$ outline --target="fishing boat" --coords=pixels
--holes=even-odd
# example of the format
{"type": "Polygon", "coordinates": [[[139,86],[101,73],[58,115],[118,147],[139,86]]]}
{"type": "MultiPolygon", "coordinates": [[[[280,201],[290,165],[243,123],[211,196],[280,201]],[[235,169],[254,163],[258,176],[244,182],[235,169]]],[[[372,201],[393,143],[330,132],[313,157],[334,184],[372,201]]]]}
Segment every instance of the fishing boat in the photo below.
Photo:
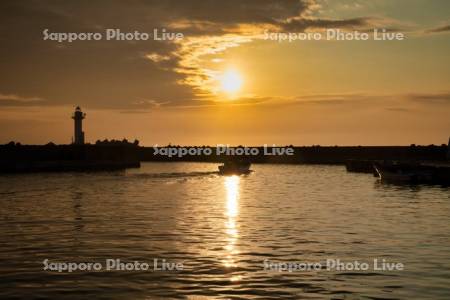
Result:
{"type": "Polygon", "coordinates": [[[219,166],[219,174],[224,175],[235,175],[248,174],[252,171],[250,169],[251,163],[247,161],[243,160],[238,160],[234,161],[227,161],[222,164],[224,165],[219,166]]]}

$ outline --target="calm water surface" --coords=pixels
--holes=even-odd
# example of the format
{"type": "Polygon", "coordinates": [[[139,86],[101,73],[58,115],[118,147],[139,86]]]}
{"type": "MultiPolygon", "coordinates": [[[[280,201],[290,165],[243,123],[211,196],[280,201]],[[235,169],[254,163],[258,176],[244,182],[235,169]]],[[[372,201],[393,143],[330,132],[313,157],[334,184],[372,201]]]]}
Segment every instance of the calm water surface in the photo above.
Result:
{"type": "Polygon", "coordinates": [[[196,163],[146,163],[139,169],[124,172],[11,175],[0,177],[0,298],[48,298],[162,299],[173,298],[202,299],[278,299],[450,299],[450,188],[436,186],[397,186],[381,184],[372,175],[347,173],[342,166],[306,166],[254,165],[252,175],[239,177],[223,177],[216,174],[217,165],[196,163]],[[43,270],[43,260],[48,259],[53,262],[104,262],[109,258],[118,258],[124,261],[152,262],[156,259],[183,263],[183,271],[99,271],[64,273],[43,270]],[[339,259],[343,262],[368,262],[371,268],[366,271],[309,270],[286,272],[264,269],[264,262],[325,262],[326,259],[339,259]],[[402,271],[379,271],[372,268],[373,258],[402,263],[406,268],[402,271]]]}

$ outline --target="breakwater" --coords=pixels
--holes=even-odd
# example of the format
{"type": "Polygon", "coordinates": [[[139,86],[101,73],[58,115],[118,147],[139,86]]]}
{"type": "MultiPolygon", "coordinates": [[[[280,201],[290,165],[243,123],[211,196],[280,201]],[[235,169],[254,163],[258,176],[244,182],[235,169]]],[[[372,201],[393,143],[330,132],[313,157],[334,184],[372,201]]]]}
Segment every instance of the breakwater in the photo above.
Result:
{"type": "Polygon", "coordinates": [[[200,147],[194,146],[167,146],[166,149],[196,149],[180,156],[175,155],[169,156],[167,151],[156,150],[154,147],[141,147],[139,153],[141,161],[168,161],[219,162],[232,158],[244,158],[254,163],[275,163],[298,164],[343,164],[350,160],[380,160],[413,161],[445,161],[447,158],[448,146],[444,145],[417,146],[413,145],[411,146],[333,146],[329,147],[325,146],[312,146],[296,147],[292,146],[284,147],[250,147],[257,150],[252,153],[248,151],[235,151],[236,149],[245,147],[231,147],[231,151],[226,152],[218,151],[216,147],[204,146],[200,147]],[[282,152],[279,148],[292,149],[292,153],[282,152]],[[232,154],[237,152],[243,155],[232,154]]]}
{"type": "Polygon", "coordinates": [[[181,156],[173,155],[168,155],[168,152],[160,151],[165,147],[161,147],[157,150],[153,147],[141,147],[127,143],[128,144],[74,145],[20,145],[16,144],[0,145],[0,173],[60,171],[85,171],[112,170],[139,167],[141,161],[170,162],[208,162],[219,163],[230,159],[243,158],[253,163],[296,164],[344,164],[350,160],[357,161],[380,161],[384,160],[399,161],[447,161],[448,145],[434,146],[356,146],[336,147],[312,146],[296,147],[292,146],[286,147],[247,147],[249,151],[244,151],[246,147],[231,147],[226,151],[217,151],[217,147],[203,146],[170,146],[171,149],[177,149],[186,148],[191,150],[181,156]]]}
{"type": "Polygon", "coordinates": [[[28,145],[10,145],[0,145],[0,173],[31,172],[44,172],[49,171],[53,172],[64,171],[91,171],[114,170],[136,167],[140,166],[138,147],[130,145],[28,145]]]}

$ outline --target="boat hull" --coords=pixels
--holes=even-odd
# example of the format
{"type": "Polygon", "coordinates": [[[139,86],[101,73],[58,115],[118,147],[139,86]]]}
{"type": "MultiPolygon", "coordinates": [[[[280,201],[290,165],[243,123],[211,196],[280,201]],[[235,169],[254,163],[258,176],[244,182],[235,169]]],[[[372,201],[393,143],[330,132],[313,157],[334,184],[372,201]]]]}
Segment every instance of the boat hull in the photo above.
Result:
{"type": "Polygon", "coordinates": [[[382,181],[392,183],[400,183],[423,184],[450,184],[449,174],[450,172],[450,167],[446,165],[436,165],[426,164],[410,163],[412,164],[404,163],[399,164],[375,164],[375,169],[382,181]]]}
{"type": "Polygon", "coordinates": [[[247,174],[251,173],[251,170],[246,166],[233,167],[219,166],[219,174],[224,175],[240,175],[247,174]]]}

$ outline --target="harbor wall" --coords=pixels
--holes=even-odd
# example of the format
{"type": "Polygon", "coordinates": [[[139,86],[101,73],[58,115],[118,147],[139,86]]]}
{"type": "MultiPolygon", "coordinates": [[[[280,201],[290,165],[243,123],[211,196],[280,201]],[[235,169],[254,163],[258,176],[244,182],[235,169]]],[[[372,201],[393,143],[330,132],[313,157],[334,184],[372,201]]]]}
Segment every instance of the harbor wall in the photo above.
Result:
{"type": "Polygon", "coordinates": [[[258,155],[236,156],[222,154],[218,155],[215,147],[184,147],[187,148],[210,148],[211,155],[189,155],[169,157],[165,155],[155,154],[154,147],[140,147],[132,144],[112,145],[26,145],[8,144],[10,145],[0,145],[0,173],[54,171],[86,171],[122,169],[140,166],[140,161],[169,162],[185,161],[190,162],[208,162],[219,163],[230,159],[243,158],[253,163],[305,164],[344,164],[350,160],[359,161],[380,161],[384,160],[397,161],[447,161],[448,145],[436,146],[377,146],[333,147],[314,146],[306,147],[286,147],[292,149],[294,155],[270,155],[264,152],[274,153],[273,148],[251,147],[258,149],[258,155]]]}
{"type": "MultiPolygon", "coordinates": [[[[448,149],[447,145],[435,146],[437,145],[423,146],[416,146],[345,146],[341,147],[335,146],[328,147],[324,146],[315,146],[293,147],[293,155],[266,155],[263,147],[252,147],[258,149],[259,155],[239,156],[249,160],[253,163],[265,163],[316,164],[343,164],[349,160],[387,160],[410,161],[445,161],[447,156],[448,149]]],[[[216,147],[203,147],[206,148],[211,148],[212,155],[185,155],[182,157],[169,157],[159,154],[155,155],[155,150],[151,147],[140,147],[140,161],[183,161],[206,162],[221,162],[230,158],[230,156],[224,155],[217,155],[216,147]]],[[[265,152],[273,153],[272,148],[268,147],[265,152]]],[[[238,156],[231,156],[232,159],[238,156]]]]}
{"type": "Polygon", "coordinates": [[[60,171],[87,171],[123,169],[131,167],[140,167],[139,152],[139,148],[131,145],[0,145],[0,173],[23,172],[60,171]]]}

